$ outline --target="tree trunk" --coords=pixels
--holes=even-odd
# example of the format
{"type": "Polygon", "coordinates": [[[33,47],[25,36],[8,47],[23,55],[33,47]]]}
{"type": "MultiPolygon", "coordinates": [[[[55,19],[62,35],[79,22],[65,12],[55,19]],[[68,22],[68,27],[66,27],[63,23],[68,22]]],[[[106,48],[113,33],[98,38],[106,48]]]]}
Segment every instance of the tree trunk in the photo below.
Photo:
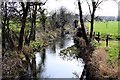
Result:
{"type": "Polygon", "coordinates": [[[45,31],[45,27],[46,17],[43,9],[41,12],[41,16],[42,20],[41,18],[43,30],[45,31]]]}
{"type": "Polygon", "coordinates": [[[92,39],[93,34],[94,22],[95,9],[93,9],[93,13],[91,15],[91,24],[90,35],[90,39],[92,39]]]}
{"type": "Polygon", "coordinates": [[[79,9],[80,21],[82,29],[83,35],[84,40],[85,39],[87,46],[89,43],[89,42],[85,31],[83,19],[82,16],[83,18],[82,11],[81,4],[82,3],[78,2],[79,9]]]}
{"type": "Polygon", "coordinates": [[[94,26],[94,19],[96,8],[96,4],[93,0],[92,4],[93,12],[92,10],[91,19],[91,24],[90,35],[90,39],[92,39],[94,26]]]}
{"type": "Polygon", "coordinates": [[[35,55],[33,59],[32,57],[32,61],[31,65],[32,63],[31,67],[32,75],[34,80],[37,80],[37,75],[36,64],[35,55]]]}
{"type": "Polygon", "coordinates": [[[24,4],[25,3],[21,2],[23,10],[22,25],[22,27],[21,27],[19,40],[18,50],[21,50],[22,48],[23,43],[24,31],[26,24],[25,26],[26,20],[26,19],[28,11],[29,6],[29,2],[27,2],[27,5],[25,9],[24,4]]]}
{"type": "Polygon", "coordinates": [[[45,22],[44,20],[42,24],[43,25],[43,29],[45,32],[45,22]]]}
{"type": "Polygon", "coordinates": [[[9,20],[7,12],[7,3],[5,3],[5,10],[4,21],[2,27],[2,47],[5,48],[6,47],[5,42],[6,44],[6,40],[11,50],[15,49],[14,48],[14,44],[9,32],[10,31],[9,26],[9,20]]]}
{"type": "Polygon", "coordinates": [[[26,20],[24,17],[22,21],[22,26],[20,32],[19,43],[18,50],[21,50],[22,49],[23,41],[24,31],[26,20]]]}
{"type": "Polygon", "coordinates": [[[9,25],[9,18],[7,18],[7,22],[6,26],[7,24],[6,36],[8,42],[10,46],[11,50],[14,50],[14,46],[15,48],[13,40],[11,37],[9,25]]]}
{"type": "Polygon", "coordinates": [[[35,8],[33,18],[33,29],[34,27],[33,34],[33,40],[35,41],[36,28],[36,20],[37,8],[37,4],[35,4],[35,8]]]}
{"type": "Polygon", "coordinates": [[[2,25],[2,47],[5,48],[5,29],[7,18],[7,3],[5,3],[5,14],[3,20],[4,18],[4,21],[2,25]]]}
{"type": "Polygon", "coordinates": [[[32,12],[30,10],[30,18],[31,26],[30,33],[27,37],[26,35],[25,41],[25,45],[26,44],[29,46],[32,34],[33,34],[33,23],[32,16],[32,12]]]}
{"type": "Polygon", "coordinates": [[[31,29],[30,34],[28,39],[28,43],[27,44],[29,45],[31,40],[35,41],[36,28],[36,19],[37,9],[37,5],[35,3],[35,7],[33,4],[33,12],[31,18],[31,29]]]}

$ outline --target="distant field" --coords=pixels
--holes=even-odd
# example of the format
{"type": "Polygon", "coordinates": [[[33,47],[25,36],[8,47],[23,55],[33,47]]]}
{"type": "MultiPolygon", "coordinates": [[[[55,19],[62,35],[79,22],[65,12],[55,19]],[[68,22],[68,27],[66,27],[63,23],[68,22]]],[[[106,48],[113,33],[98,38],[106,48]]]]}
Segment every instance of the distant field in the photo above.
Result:
{"type": "MultiPolygon", "coordinates": [[[[108,22],[95,22],[94,27],[94,31],[97,32],[95,33],[100,32],[102,37],[103,37],[107,34],[113,35],[112,36],[113,40],[114,39],[118,38],[118,22],[116,21],[110,21],[108,22]]],[[[90,23],[87,24],[89,28],[90,30],[90,23]]]]}
{"type": "MultiPolygon", "coordinates": [[[[117,60],[119,51],[118,45],[118,41],[116,39],[118,38],[118,34],[119,30],[118,32],[119,27],[118,26],[118,22],[116,21],[111,21],[107,22],[95,22],[94,27],[94,31],[97,32],[95,33],[100,32],[101,36],[101,38],[105,40],[106,37],[104,36],[107,34],[109,34],[113,36],[111,38],[114,40],[109,41],[109,44],[107,49],[106,50],[108,54],[108,58],[110,61],[113,60],[117,60]]],[[[98,47],[105,47],[105,41],[100,41],[100,45],[99,43],[98,47]]],[[[87,24],[89,28],[90,30],[90,23],[87,24]]]]}

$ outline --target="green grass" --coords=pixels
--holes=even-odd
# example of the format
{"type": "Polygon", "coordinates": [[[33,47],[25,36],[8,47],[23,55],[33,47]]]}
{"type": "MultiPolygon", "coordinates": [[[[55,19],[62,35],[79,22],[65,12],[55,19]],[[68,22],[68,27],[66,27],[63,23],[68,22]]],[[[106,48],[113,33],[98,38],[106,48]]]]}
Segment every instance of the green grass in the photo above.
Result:
{"type": "MultiPolygon", "coordinates": [[[[97,43],[97,47],[105,47],[106,50],[108,54],[108,60],[110,61],[114,61],[118,59],[118,57],[119,51],[117,37],[118,39],[118,22],[116,21],[111,21],[107,22],[95,22],[94,26],[94,30],[96,33],[97,35],[97,32],[100,32],[102,40],[103,39],[104,40],[107,38],[105,36],[108,34],[113,35],[111,36],[112,40],[109,41],[109,45],[106,49],[106,45],[105,41],[101,41],[99,42],[101,43],[97,43]]],[[[87,24],[89,28],[90,30],[90,23],[87,24]]]]}
{"type": "MultiPolygon", "coordinates": [[[[119,51],[118,45],[118,41],[109,41],[109,43],[108,47],[105,48],[108,54],[108,60],[110,61],[114,61],[118,59],[119,51]]],[[[105,41],[101,41],[101,42],[97,44],[98,49],[100,47],[105,47],[106,46],[105,41]]]]}
{"type": "MultiPolygon", "coordinates": [[[[108,34],[112,35],[111,38],[113,39],[117,39],[118,37],[118,22],[116,21],[111,21],[107,22],[95,22],[94,25],[94,31],[97,32],[95,33],[100,32],[102,38],[105,38],[105,35],[108,34]]],[[[90,23],[87,24],[88,26],[90,30],[90,23]]]]}
{"type": "MultiPolygon", "coordinates": [[[[118,35],[118,22],[116,21],[111,21],[107,22],[95,22],[94,27],[95,25],[94,29],[96,32],[100,32],[102,36],[100,37],[106,37],[104,35],[108,34],[112,35],[112,39],[116,39],[118,35]]],[[[118,55],[118,50],[119,52],[118,47],[118,41],[109,41],[109,46],[107,50],[108,54],[109,61],[110,60],[112,60],[117,59],[118,55]]],[[[105,46],[105,42],[102,42],[101,45],[104,46],[105,46]]]]}
{"type": "Polygon", "coordinates": [[[116,40],[116,42],[114,41],[110,41],[108,51],[108,55],[110,60],[113,60],[118,59],[119,50],[118,46],[118,42],[116,40]]]}

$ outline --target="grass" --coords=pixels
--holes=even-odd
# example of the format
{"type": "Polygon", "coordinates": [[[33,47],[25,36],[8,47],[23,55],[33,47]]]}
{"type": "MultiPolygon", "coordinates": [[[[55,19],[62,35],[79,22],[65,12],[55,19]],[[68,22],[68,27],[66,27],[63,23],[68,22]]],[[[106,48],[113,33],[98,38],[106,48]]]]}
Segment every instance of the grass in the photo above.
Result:
{"type": "MultiPolygon", "coordinates": [[[[94,27],[94,31],[97,32],[95,33],[100,32],[101,36],[102,39],[105,40],[106,37],[104,36],[107,34],[113,35],[111,36],[112,40],[109,41],[109,46],[107,47],[105,47],[106,45],[105,41],[100,41],[101,42],[97,44],[97,47],[104,47],[105,48],[107,53],[108,53],[108,59],[111,63],[111,61],[115,61],[118,60],[119,51],[118,44],[118,39],[117,41],[118,37],[118,22],[116,21],[111,21],[107,22],[95,22],[94,27]]],[[[90,23],[87,24],[89,28],[90,30],[90,23]]]]}
{"type": "Polygon", "coordinates": [[[102,41],[99,43],[97,43],[97,48],[104,47],[108,55],[108,61],[113,62],[117,61],[118,60],[119,50],[118,45],[118,41],[112,41],[114,40],[110,41],[109,40],[109,44],[107,48],[105,42],[106,41],[102,41]]]}
{"type": "Polygon", "coordinates": [[[109,34],[116,35],[118,34],[118,22],[114,22],[110,21],[111,22],[95,22],[95,30],[96,32],[100,32],[105,34],[109,34]]]}
{"type": "MultiPolygon", "coordinates": [[[[105,35],[108,34],[112,35],[111,38],[115,40],[116,39],[118,38],[118,22],[116,21],[102,22],[98,22],[98,21],[94,23],[94,31],[97,32],[95,33],[100,32],[101,36],[101,38],[105,38],[105,35]]],[[[87,24],[89,28],[90,30],[90,23],[87,24]]]]}

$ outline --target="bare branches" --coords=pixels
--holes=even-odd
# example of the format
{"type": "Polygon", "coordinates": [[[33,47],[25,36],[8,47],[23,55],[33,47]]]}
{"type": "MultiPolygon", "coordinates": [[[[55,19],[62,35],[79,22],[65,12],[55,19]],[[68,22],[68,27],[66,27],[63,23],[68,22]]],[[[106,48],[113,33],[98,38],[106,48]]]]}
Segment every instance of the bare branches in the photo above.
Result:
{"type": "Polygon", "coordinates": [[[25,8],[25,7],[23,2],[21,2],[21,5],[24,12],[25,8]]]}
{"type": "Polygon", "coordinates": [[[94,1],[96,0],[90,0],[90,2],[87,1],[89,0],[86,0],[87,6],[88,4],[89,11],[91,18],[90,23],[91,23],[90,36],[91,40],[92,38],[92,37],[94,26],[95,13],[97,8],[98,8],[101,3],[105,1],[106,0],[100,0],[94,1]],[[91,1],[91,5],[90,3],[91,1]]]}
{"type": "Polygon", "coordinates": [[[89,12],[91,16],[91,10],[89,2],[86,0],[87,4],[89,8],[89,12]]]}
{"type": "Polygon", "coordinates": [[[47,0],[43,3],[41,4],[44,5],[45,5],[48,0],[47,0]]]}
{"type": "Polygon", "coordinates": [[[106,0],[103,0],[99,2],[99,0],[98,1],[96,4],[96,8],[103,2],[106,0]]]}
{"type": "Polygon", "coordinates": [[[84,26],[84,22],[82,16],[83,18],[82,11],[81,4],[78,0],[79,13],[80,17],[80,21],[82,29],[83,35],[84,37],[83,38],[85,39],[87,46],[89,43],[88,39],[84,26]]]}
{"type": "Polygon", "coordinates": [[[101,3],[105,1],[106,0],[100,0],[94,1],[96,0],[90,0],[90,1],[86,0],[87,6],[88,4],[89,14],[91,15],[93,11],[94,11],[98,8],[101,3]],[[91,1],[91,3],[89,2],[91,1]]]}
{"type": "Polygon", "coordinates": [[[98,4],[99,2],[99,0],[95,3],[98,4]]]}
{"type": "Polygon", "coordinates": [[[14,9],[13,10],[19,14],[19,16],[23,15],[19,12],[21,12],[21,10],[19,11],[14,7],[10,7],[14,9]]]}

